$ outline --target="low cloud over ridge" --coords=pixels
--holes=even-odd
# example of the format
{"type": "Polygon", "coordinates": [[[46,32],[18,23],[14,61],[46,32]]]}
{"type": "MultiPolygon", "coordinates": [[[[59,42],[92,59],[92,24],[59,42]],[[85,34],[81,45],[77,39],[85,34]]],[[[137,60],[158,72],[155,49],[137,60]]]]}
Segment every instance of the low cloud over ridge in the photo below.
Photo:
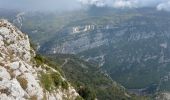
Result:
{"type": "Polygon", "coordinates": [[[159,10],[165,10],[170,11],[170,0],[78,0],[81,4],[86,5],[95,5],[99,7],[103,7],[105,6],[117,8],[134,8],[149,7],[154,7],[158,9],[159,10]]]}

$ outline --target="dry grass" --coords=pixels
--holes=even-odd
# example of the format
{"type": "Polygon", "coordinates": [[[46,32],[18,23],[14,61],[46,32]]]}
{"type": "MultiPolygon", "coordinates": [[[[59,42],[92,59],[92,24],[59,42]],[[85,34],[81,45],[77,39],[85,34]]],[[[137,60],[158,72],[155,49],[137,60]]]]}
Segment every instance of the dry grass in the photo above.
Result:
{"type": "Polygon", "coordinates": [[[28,82],[25,78],[19,77],[17,77],[17,79],[23,89],[26,90],[27,88],[28,82]]]}
{"type": "Polygon", "coordinates": [[[3,93],[7,95],[10,95],[10,92],[8,88],[4,89],[0,89],[0,93],[2,93],[3,95],[3,93]]]}
{"type": "Polygon", "coordinates": [[[0,66],[5,66],[5,64],[4,63],[0,63],[0,66]]]}
{"type": "Polygon", "coordinates": [[[4,80],[2,79],[4,78],[0,77],[0,81],[4,80]]]}
{"type": "Polygon", "coordinates": [[[3,57],[1,53],[0,52],[0,57],[3,57]]]}
{"type": "Polygon", "coordinates": [[[34,96],[31,96],[29,100],[38,100],[36,95],[32,95],[34,96]]]}
{"type": "Polygon", "coordinates": [[[11,77],[11,79],[15,78],[16,76],[13,69],[12,69],[8,66],[6,66],[6,68],[11,77]]]}

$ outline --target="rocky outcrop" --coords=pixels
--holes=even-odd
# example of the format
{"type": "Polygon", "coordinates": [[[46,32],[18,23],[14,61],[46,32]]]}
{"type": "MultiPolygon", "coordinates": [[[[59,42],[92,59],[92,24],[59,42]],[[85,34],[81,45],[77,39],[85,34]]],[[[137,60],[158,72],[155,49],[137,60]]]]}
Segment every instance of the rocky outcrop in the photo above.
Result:
{"type": "Polygon", "coordinates": [[[84,26],[79,26],[73,27],[72,34],[81,33],[79,32],[84,32],[91,31],[95,29],[95,26],[93,25],[86,25],[84,26]]]}
{"type": "Polygon", "coordinates": [[[30,46],[29,37],[25,34],[24,34],[14,26],[6,20],[2,19],[1,21],[0,19],[0,100],[22,100],[26,99],[37,100],[45,99],[50,100],[61,100],[65,98],[70,100],[74,100],[77,96],[80,96],[78,94],[72,86],[68,83],[68,87],[69,88],[65,89],[60,86],[56,88],[50,92],[48,91],[44,88],[40,78],[41,76],[41,72],[47,73],[49,71],[46,71],[47,67],[51,69],[50,73],[51,72],[58,73],[59,77],[63,80],[61,81],[66,81],[57,70],[53,69],[47,65],[43,64],[39,66],[34,58],[35,54],[36,55],[34,51],[30,46]]]}
{"type": "Polygon", "coordinates": [[[18,28],[21,29],[23,24],[25,12],[22,12],[17,14],[15,19],[13,21],[14,25],[17,25],[18,28]]]}
{"type": "Polygon", "coordinates": [[[170,100],[170,93],[168,92],[163,92],[165,93],[161,93],[154,99],[157,100],[170,100]]]}

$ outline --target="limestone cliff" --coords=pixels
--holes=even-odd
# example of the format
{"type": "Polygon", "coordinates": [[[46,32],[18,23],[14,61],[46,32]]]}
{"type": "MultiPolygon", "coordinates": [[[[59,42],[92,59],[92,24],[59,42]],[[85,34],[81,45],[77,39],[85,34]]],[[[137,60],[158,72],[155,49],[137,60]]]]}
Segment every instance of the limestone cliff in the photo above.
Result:
{"type": "MultiPolygon", "coordinates": [[[[29,39],[27,35],[23,33],[18,29],[6,20],[2,19],[1,21],[0,19],[0,100],[23,100],[27,99],[36,100],[43,100],[41,99],[50,100],[58,100],[67,99],[72,100],[76,99],[79,95],[75,90],[62,76],[58,71],[54,69],[47,65],[48,64],[42,63],[41,65],[36,62],[35,57],[36,55],[34,51],[30,46],[30,44],[29,39]],[[56,78],[55,74],[59,78],[61,82],[64,82],[68,86],[67,88],[63,88],[60,84],[58,86],[54,85],[53,81],[51,82],[50,91],[46,88],[48,84],[43,83],[43,81],[42,81],[47,75],[51,74],[52,72],[56,78]]],[[[45,82],[49,80],[44,80],[45,82]]],[[[46,78],[49,79],[50,77],[46,78]]],[[[57,79],[54,80],[58,81],[57,79]]]]}

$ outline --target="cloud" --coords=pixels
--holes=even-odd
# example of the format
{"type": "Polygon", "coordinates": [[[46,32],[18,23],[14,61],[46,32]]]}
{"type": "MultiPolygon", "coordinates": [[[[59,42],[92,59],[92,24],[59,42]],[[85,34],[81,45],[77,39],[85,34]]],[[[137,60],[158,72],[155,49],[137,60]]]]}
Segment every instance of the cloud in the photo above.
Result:
{"type": "Polygon", "coordinates": [[[170,0],[79,0],[80,3],[84,5],[96,5],[97,7],[110,6],[108,7],[119,8],[135,8],[150,7],[154,7],[158,9],[159,10],[165,10],[170,11],[170,0]]]}
{"type": "Polygon", "coordinates": [[[160,3],[157,7],[158,10],[163,10],[170,11],[170,1],[166,1],[168,2],[160,3]]]}
{"type": "Polygon", "coordinates": [[[136,0],[126,0],[128,1],[122,0],[116,0],[114,1],[112,6],[116,8],[128,8],[126,7],[131,8],[136,8],[137,6],[138,1],[136,0]]]}
{"type": "Polygon", "coordinates": [[[108,0],[77,0],[83,5],[95,5],[99,7],[101,7],[106,6],[106,4],[108,0]]]}

